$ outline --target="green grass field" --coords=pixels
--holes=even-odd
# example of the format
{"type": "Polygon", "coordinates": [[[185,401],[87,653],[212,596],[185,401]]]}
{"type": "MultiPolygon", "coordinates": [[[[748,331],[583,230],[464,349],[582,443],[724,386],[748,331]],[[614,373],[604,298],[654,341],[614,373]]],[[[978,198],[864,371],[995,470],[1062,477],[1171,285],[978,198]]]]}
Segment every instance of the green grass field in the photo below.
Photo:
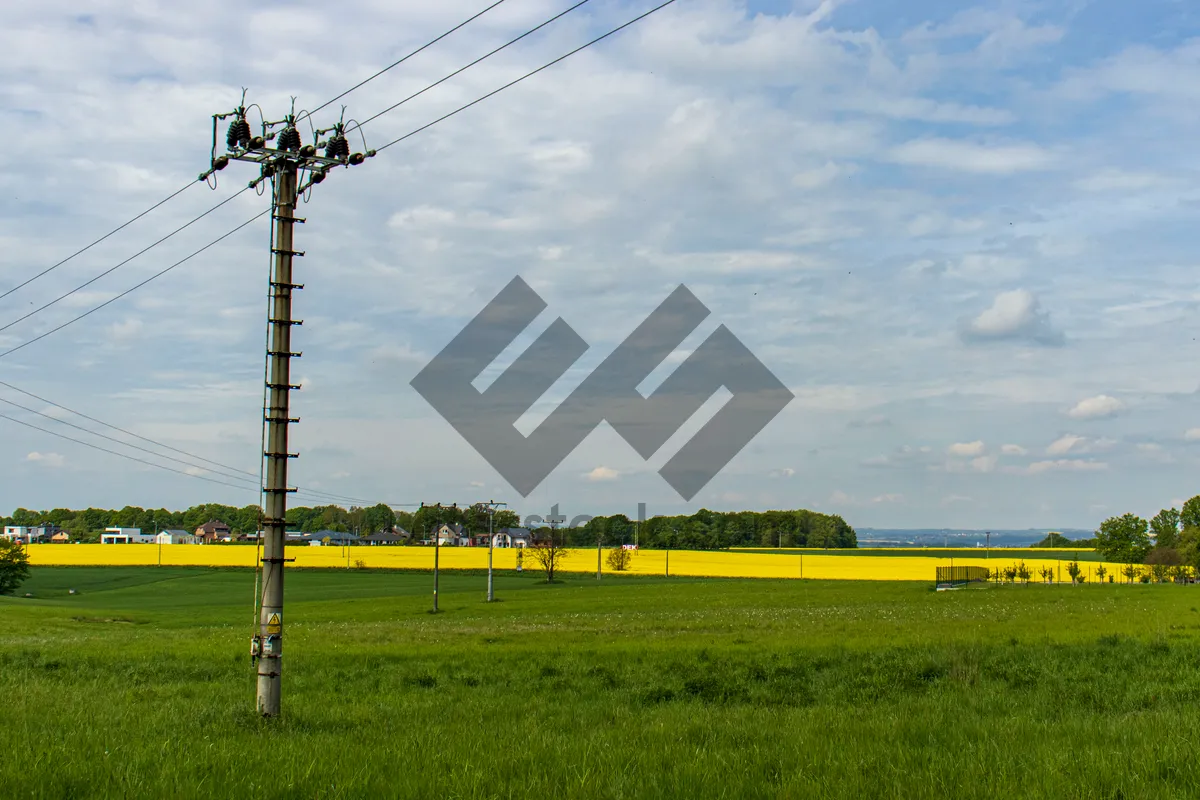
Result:
{"type": "Polygon", "coordinates": [[[0,797],[693,798],[1195,797],[1200,794],[1200,762],[1196,759],[1200,697],[1200,586],[985,586],[939,594],[918,583],[627,578],[570,578],[559,586],[538,585],[536,575],[505,574],[497,582],[498,603],[485,604],[483,576],[461,572],[441,576],[441,614],[430,615],[431,577],[428,573],[288,572],[283,719],[262,721],[253,714],[253,674],[248,654],[254,582],[250,571],[155,568],[39,568],[21,590],[36,597],[0,599],[0,733],[0,797]]]}

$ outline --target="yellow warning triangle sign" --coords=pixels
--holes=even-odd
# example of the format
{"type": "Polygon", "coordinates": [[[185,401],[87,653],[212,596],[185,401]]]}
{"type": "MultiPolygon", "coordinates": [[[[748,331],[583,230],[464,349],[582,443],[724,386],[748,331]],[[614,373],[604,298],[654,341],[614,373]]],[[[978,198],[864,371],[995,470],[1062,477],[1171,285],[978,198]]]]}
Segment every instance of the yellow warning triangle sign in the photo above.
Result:
{"type": "Polygon", "coordinates": [[[267,622],[268,626],[279,626],[281,623],[281,618],[278,612],[270,614],[267,622]]]}

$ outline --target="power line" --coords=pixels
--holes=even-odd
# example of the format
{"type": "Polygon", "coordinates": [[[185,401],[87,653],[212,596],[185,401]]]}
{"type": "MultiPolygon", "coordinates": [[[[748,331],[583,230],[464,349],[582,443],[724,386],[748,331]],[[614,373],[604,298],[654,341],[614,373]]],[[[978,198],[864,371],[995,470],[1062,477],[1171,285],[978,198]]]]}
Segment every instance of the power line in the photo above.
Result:
{"type": "Polygon", "coordinates": [[[590,47],[632,25],[675,2],[677,0],[666,0],[666,1],[600,36],[580,46],[544,65],[428,123],[378,148],[376,152],[381,152],[385,149],[401,142],[521,82],[560,62],[581,51],[590,47]]]}
{"type": "MultiPolygon", "coordinates": [[[[206,463],[240,475],[223,474],[223,476],[235,480],[248,480],[256,477],[254,473],[212,460],[141,435],[94,417],[87,415],[4,381],[0,381],[0,385],[9,389],[97,424],[163,449],[183,455],[195,461],[206,463]]],[[[137,446],[99,432],[91,430],[13,402],[1,397],[0,401],[37,415],[127,447],[178,463],[222,474],[217,470],[181,460],[137,446]]],[[[311,499],[347,502],[364,505],[370,504],[369,500],[298,486],[298,494],[310,495],[311,499]]]]}
{"type": "Polygon", "coordinates": [[[505,0],[498,0],[482,10],[430,41],[357,84],[309,112],[309,117],[377,78],[455,32],[505,2],[505,0]]]}
{"type": "Polygon", "coordinates": [[[473,61],[393,105],[367,118],[356,126],[360,128],[404,104],[507,48],[552,23],[590,1],[588,0],[581,0],[565,10],[473,61]]]}
{"type": "Polygon", "coordinates": [[[90,315],[151,282],[207,250],[272,211],[269,207],[231,230],[180,260],[101,304],[21,344],[0,353],[0,358],[4,358],[61,330],[90,315]]]}
{"type": "Polygon", "coordinates": [[[45,269],[21,283],[0,294],[0,301],[20,289],[79,256],[163,205],[181,194],[196,183],[194,180],[188,183],[170,195],[116,228],[110,231],[74,253],[45,269]]]}
{"type": "Polygon", "coordinates": [[[0,333],[54,305],[120,268],[194,224],[239,196],[251,187],[247,186],[202,213],[198,216],[129,257],[87,281],[34,310],[0,327],[0,333]]]}
{"type": "Polygon", "coordinates": [[[152,467],[169,471],[178,474],[245,491],[247,487],[216,480],[145,460],[96,445],[40,427],[7,415],[0,413],[0,417],[14,423],[91,448],[152,467]]]}

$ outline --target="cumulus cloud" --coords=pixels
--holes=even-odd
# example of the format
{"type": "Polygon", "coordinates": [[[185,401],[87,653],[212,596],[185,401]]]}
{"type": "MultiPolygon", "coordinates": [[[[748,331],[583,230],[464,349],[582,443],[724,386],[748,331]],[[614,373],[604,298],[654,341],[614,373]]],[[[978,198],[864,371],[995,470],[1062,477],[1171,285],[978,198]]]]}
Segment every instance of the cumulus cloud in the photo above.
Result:
{"type": "Polygon", "coordinates": [[[874,497],[871,502],[876,504],[887,503],[893,503],[902,501],[905,495],[898,493],[886,493],[874,497]]]}
{"type": "Polygon", "coordinates": [[[1004,455],[1022,456],[1027,454],[1027,449],[1017,444],[1006,444],[1002,446],[1001,451],[1004,455]]]}
{"type": "Polygon", "coordinates": [[[1027,471],[1032,474],[1037,474],[1052,471],[1100,471],[1108,469],[1107,463],[1092,460],[1074,459],[1059,459],[1057,460],[1045,460],[1032,463],[1028,466],[1027,471]]]}
{"type": "Polygon", "coordinates": [[[1103,394],[1081,400],[1067,413],[1071,417],[1077,419],[1092,419],[1110,417],[1120,413],[1125,407],[1123,402],[1113,397],[1103,394]]]}
{"type": "Polygon", "coordinates": [[[595,482],[616,480],[620,474],[617,470],[603,466],[598,466],[585,475],[587,480],[595,482]]]}
{"type": "Polygon", "coordinates": [[[1200,427],[1195,428],[1191,428],[1186,431],[1183,438],[1187,441],[1200,441],[1200,427]]]}
{"type": "Polygon", "coordinates": [[[948,454],[955,456],[968,457],[980,456],[984,453],[985,447],[984,442],[980,440],[966,443],[953,443],[947,450],[948,454]]]}
{"type": "Polygon", "coordinates": [[[901,164],[936,168],[974,173],[997,175],[1044,169],[1053,162],[1052,154],[1033,144],[991,145],[941,138],[928,138],[910,141],[893,148],[891,155],[892,160],[901,164]]]}
{"type": "Polygon", "coordinates": [[[836,490],[831,495],[829,499],[830,504],[839,506],[852,505],[854,502],[854,498],[850,495],[840,490],[836,490]]]}
{"type": "Polygon", "coordinates": [[[1020,289],[1000,293],[995,297],[991,306],[972,319],[960,323],[959,334],[964,341],[977,342],[1011,340],[1053,346],[1062,345],[1065,340],[1064,335],[1052,326],[1048,312],[1042,309],[1038,298],[1029,290],[1020,289]]]}
{"type": "Polygon", "coordinates": [[[796,474],[796,469],[788,467],[790,468],[786,468],[770,471],[769,476],[773,478],[790,478],[796,474]]]}
{"type": "Polygon", "coordinates": [[[53,452],[45,453],[35,451],[27,454],[26,460],[30,462],[54,468],[62,467],[65,463],[65,458],[61,455],[53,452]]]}
{"type": "Polygon", "coordinates": [[[1049,445],[1046,449],[1046,455],[1062,455],[1076,449],[1086,441],[1085,437],[1067,434],[1061,437],[1049,445]]]}

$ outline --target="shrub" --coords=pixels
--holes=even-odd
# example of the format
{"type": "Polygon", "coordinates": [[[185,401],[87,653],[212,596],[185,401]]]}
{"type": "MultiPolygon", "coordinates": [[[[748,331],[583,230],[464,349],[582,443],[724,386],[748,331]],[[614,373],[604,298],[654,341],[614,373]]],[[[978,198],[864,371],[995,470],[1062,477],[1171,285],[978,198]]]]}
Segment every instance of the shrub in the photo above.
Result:
{"type": "Polygon", "coordinates": [[[615,571],[625,571],[629,569],[633,558],[633,552],[622,547],[610,551],[607,557],[606,562],[609,568],[615,571]]]}

